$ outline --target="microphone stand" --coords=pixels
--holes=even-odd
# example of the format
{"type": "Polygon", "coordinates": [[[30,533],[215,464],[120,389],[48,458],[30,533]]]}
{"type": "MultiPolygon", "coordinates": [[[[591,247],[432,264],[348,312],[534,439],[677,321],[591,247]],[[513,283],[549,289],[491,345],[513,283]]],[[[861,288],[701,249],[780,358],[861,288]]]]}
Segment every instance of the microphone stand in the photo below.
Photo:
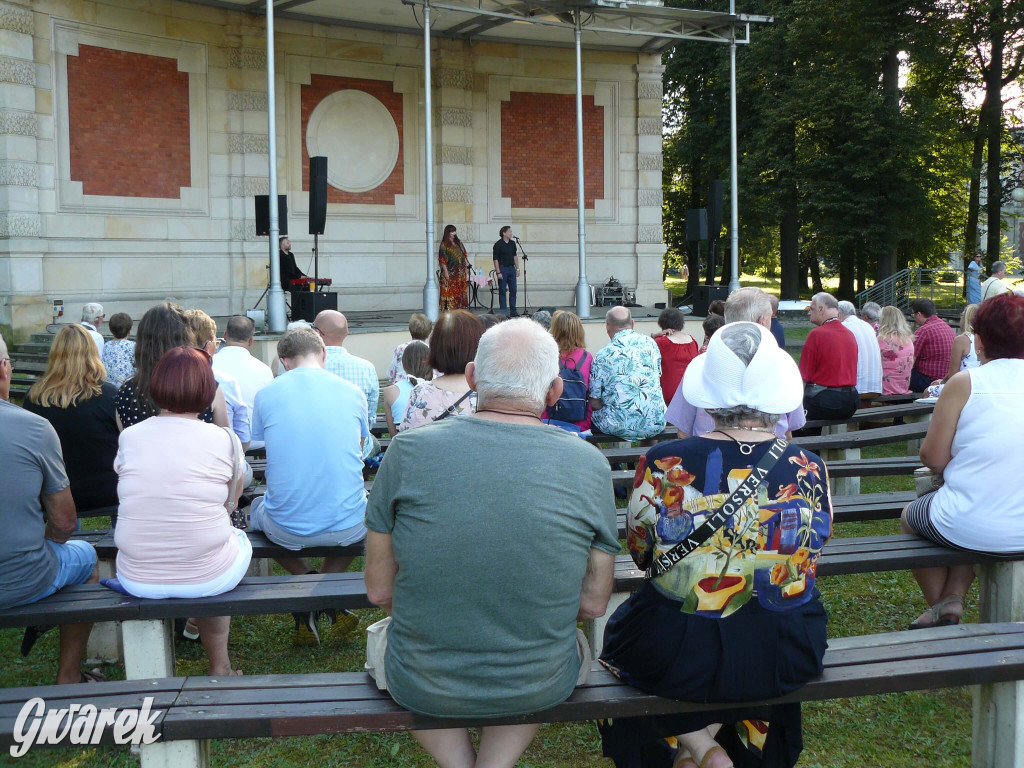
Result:
{"type": "Polygon", "coordinates": [[[528,310],[529,306],[528,294],[527,271],[527,264],[529,257],[522,245],[518,237],[513,237],[522,256],[523,266],[522,268],[524,288],[523,295],[523,310],[521,314],[527,317],[531,316],[528,310]]]}

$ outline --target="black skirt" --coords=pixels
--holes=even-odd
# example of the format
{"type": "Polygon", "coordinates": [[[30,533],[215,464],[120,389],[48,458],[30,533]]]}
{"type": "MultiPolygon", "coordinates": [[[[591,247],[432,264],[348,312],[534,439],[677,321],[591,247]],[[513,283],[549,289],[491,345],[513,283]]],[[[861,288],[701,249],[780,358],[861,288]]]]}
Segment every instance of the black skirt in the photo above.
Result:
{"type": "MultiPolygon", "coordinates": [[[[601,661],[626,682],[645,692],[682,701],[726,703],[754,701],[778,697],[821,675],[825,649],[827,616],[816,591],[810,602],[788,611],[769,611],[753,600],[725,619],[699,617],[680,611],[681,603],[661,595],[650,583],[645,583],[608,621],[601,661]]],[[[726,748],[737,767],[792,768],[802,749],[799,703],[768,707],[752,707],[614,720],[601,725],[605,755],[613,759],[619,768],[651,768],[672,763],[663,738],[697,730],[713,723],[724,723],[717,740],[726,748]],[[747,728],[741,721],[769,722],[765,740],[741,738],[747,728]]]]}

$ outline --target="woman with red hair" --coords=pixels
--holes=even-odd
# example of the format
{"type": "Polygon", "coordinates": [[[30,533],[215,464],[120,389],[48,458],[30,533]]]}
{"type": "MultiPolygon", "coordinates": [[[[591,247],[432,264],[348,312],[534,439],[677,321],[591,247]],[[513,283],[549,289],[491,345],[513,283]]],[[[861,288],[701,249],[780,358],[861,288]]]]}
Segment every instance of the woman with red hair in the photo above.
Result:
{"type": "MultiPolygon", "coordinates": [[[[217,388],[207,353],[193,348],[175,347],[163,354],[153,371],[148,390],[160,413],[125,429],[120,435],[119,448],[114,467],[118,474],[119,519],[114,538],[118,549],[116,569],[121,588],[134,596],[154,599],[207,597],[232,590],[246,573],[253,551],[245,533],[232,527],[229,513],[236,505],[242,489],[241,465],[242,447],[232,430],[201,421],[197,416],[211,405],[217,388]]],[[[239,674],[232,670],[227,645],[231,616],[195,618],[213,675],[239,674]]]]}
{"type": "MultiPolygon", "coordinates": [[[[1019,407],[1024,393],[1024,297],[1006,293],[981,303],[974,318],[975,348],[982,365],[955,373],[945,384],[937,402],[920,454],[922,462],[943,479],[943,486],[906,506],[900,523],[904,533],[916,533],[943,546],[999,556],[1024,552],[1024,498],[1014,480],[1024,474],[1024,453],[1020,449],[1020,436],[1024,430],[1024,411],[1019,407]]],[[[918,569],[913,572],[929,606],[910,628],[959,624],[963,609],[963,600],[974,578],[972,565],[918,569]]]]}

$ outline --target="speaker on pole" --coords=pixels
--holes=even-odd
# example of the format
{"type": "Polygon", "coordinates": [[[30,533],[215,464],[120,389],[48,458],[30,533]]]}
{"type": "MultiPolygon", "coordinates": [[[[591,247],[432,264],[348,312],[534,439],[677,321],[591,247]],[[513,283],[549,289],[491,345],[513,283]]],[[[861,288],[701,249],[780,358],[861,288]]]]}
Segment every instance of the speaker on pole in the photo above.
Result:
{"type": "Polygon", "coordinates": [[[708,216],[708,227],[711,240],[718,240],[721,232],[723,209],[723,181],[716,179],[710,182],[707,206],[708,216]]]}
{"type": "MultiPolygon", "coordinates": [[[[270,230],[269,195],[256,195],[255,200],[255,212],[256,234],[260,236],[269,236],[270,230]]],[[[284,236],[288,235],[287,216],[287,199],[285,195],[278,195],[279,236],[284,236]]]]}
{"type": "Polygon", "coordinates": [[[325,230],[327,197],[327,156],[322,156],[310,157],[309,176],[309,235],[323,235],[325,230]]]}
{"type": "Polygon", "coordinates": [[[706,209],[702,208],[698,209],[686,209],[686,240],[689,242],[699,241],[708,239],[708,213],[706,209]]]}

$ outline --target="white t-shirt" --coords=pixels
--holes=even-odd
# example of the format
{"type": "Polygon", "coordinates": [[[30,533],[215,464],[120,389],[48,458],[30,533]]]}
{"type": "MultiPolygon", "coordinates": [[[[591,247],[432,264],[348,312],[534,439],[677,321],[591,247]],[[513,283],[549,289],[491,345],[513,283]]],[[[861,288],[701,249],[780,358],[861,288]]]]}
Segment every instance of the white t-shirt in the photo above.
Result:
{"type": "Polygon", "coordinates": [[[998,359],[967,371],[971,380],[971,394],[959,417],[951,449],[952,459],[943,471],[944,484],[932,500],[929,510],[931,521],[940,534],[954,544],[976,551],[1003,553],[1024,552],[1024,496],[1015,480],[1024,475],[1024,451],[1020,451],[1020,436],[1024,431],[1024,410],[1020,406],[1024,388],[1024,359],[998,359]]]}
{"type": "Polygon", "coordinates": [[[843,325],[852,332],[856,340],[858,349],[857,368],[857,381],[856,386],[859,393],[882,393],[882,374],[881,355],[876,334],[872,326],[863,320],[851,315],[842,321],[843,325]]]}

